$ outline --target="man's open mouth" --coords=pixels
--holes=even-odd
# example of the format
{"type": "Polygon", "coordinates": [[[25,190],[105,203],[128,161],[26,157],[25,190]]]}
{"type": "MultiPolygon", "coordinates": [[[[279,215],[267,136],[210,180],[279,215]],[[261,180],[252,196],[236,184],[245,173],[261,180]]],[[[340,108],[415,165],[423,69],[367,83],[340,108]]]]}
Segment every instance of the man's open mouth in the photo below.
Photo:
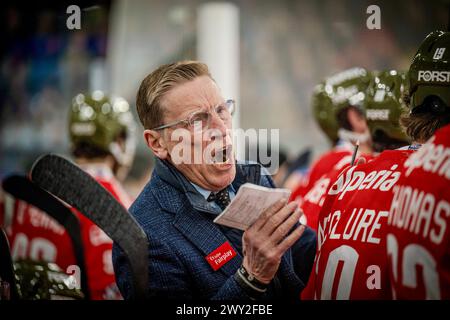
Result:
{"type": "Polygon", "coordinates": [[[228,145],[218,150],[213,150],[212,159],[214,164],[222,164],[227,163],[231,160],[232,150],[232,145],[228,145]]]}

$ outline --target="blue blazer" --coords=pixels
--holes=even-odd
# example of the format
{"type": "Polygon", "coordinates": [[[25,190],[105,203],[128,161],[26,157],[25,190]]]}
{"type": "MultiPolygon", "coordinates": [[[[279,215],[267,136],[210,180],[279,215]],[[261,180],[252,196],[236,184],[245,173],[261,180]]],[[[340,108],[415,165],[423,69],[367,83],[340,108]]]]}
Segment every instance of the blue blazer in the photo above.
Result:
{"type": "MultiPolygon", "coordinates": [[[[148,257],[142,257],[149,259],[149,277],[148,290],[152,297],[179,299],[207,299],[224,300],[249,299],[249,297],[236,281],[233,276],[242,263],[243,258],[235,247],[237,255],[215,272],[208,263],[205,257],[228,240],[218,225],[213,222],[214,217],[220,213],[219,209],[208,202],[204,198],[179,171],[165,161],[158,160],[151,179],[131,207],[130,212],[145,231],[149,240],[148,257]]],[[[301,238],[283,256],[277,275],[280,291],[268,290],[262,298],[269,299],[285,298],[298,299],[301,291],[307,282],[312,266],[316,249],[316,233],[307,227],[301,238]]],[[[268,187],[275,187],[269,175],[265,175],[260,164],[236,164],[236,177],[232,184],[236,192],[243,183],[248,182],[268,187]]],[[[132,297],[132,285],[129,266],[121,249],[114,243],[113,252],[113,263],[118,286],[125,299],[132,297]]]]}

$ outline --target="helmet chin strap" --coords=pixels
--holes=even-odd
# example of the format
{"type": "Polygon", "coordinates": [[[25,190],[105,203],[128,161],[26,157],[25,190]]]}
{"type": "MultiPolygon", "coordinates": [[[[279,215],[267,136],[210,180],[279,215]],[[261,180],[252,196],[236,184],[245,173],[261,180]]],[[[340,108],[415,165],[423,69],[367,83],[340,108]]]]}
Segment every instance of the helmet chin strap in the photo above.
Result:
{"type": "Polygon", "coordinates": [[[356,141],[360,140],[360,143],[365,143],[369,141],[371,137],[370,138],[370,134],[368,131],[364,133],[356,133],[342,128],[338,130],[338,137],[343,140],[352,142],[356,143],[356,141]]]}
{"type": "Polygon", "coordinates": [[[127,136],[126,134],[124,149],[118,142],[114,141],[109,144],[109,150],[119,165],[126,167],[131,167],[133,162],[136,150],[136,142],[135,127],[133,122],[129,122],[125,125],[127,125],[127,136]]]}
{"type": "Polygon", "coordinates": [[[134,143],[129,143],[127,140],[126,144],[125,149],[124,151],[117,142],[112,142],[109,147],[109,150],[119,165],[124,166],[131,166],[131,165],[133,161],[135,152],[134,143]]]}

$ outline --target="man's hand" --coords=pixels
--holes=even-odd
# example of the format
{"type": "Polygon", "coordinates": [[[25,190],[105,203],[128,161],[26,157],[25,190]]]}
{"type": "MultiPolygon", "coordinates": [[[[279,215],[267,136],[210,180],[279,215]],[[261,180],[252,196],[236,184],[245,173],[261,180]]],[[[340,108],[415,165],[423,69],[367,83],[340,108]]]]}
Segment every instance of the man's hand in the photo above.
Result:
{"type": "Polygon", "coordinates": [[[245,231],[243,235],[243,267],[258,280],[263,283],[268,284],[272,280],[276,273],[283,255],[301,236],[306,226],[300,225],[288,235],[289,232],[303,214],[296,202],[291,202],[285,206],[286,198],[276,203],[270,207],[256,220],[254,224],[245,231]]]}

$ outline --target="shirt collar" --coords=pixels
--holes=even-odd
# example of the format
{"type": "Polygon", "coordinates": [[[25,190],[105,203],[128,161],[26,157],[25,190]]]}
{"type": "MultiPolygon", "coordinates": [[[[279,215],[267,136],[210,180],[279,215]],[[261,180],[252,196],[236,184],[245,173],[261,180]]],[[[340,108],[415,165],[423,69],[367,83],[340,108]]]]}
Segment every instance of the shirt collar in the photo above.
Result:
{"type": "MultiPolygon", "coordinates": [[[[212,191],[207,190],[191,182],[190,182],[193,187],[206,199],[208,199],[208,198],[212,192],[212,191]]],[[[231,183],[228,187],[228,190],[234,193],[235,193],[235,190],[232,184],[231,183]]]]}

